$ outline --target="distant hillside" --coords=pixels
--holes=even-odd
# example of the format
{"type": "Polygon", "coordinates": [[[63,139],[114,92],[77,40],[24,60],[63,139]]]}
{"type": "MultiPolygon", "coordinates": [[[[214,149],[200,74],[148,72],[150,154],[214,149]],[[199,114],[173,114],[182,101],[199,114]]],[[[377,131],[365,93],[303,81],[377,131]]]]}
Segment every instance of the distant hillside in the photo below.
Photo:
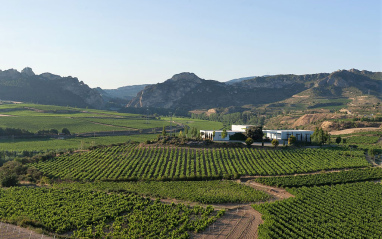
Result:
{"type": "Polygon", "coordinates": [[[97,91],[92,89],[81,81],[74,77],[63,77],[49,73],[44,73],[39,75],[35,75],[31,68],[26,67],[20,72],[13,69],[2,71],[0,69],[0,100],[6,100],[19,101],[54,105],[83,107],[102,108],[104,104],[104,102],[101,96],[97,91]]]}
{"type": "Polygon", "coordinates": [[[246,77],[233,79],[225,82],[225,84],[231,85],[242,81],[252,79],[256,77],[257,76],[253,76],[249,77],[246,77]]]}
{"type": "MultiPolygon", "coordinates": [[[[253,79],[257,77],[261,77],[259,76],[252,76],[248,77],[245,77],[233,79],[225,82],[223,83],[230,85],[241,82],[246,80],[253,79]]],[[[271,75],[263,75],[265,76],[260,76],[262,77],[266,77],[271,75]]]]}
{"type": "Polygon", "coordinates": [[[278,102],[287,100],[293,97],[305,97],[307,101],[302,104],[311,105],[313,98],[323,98],[327,99],[346,98],[350,98],[359,95],[367,94],[372,95],[380,99],[382,98],[382,89],[381,72],[376,72],[360,71],[353,69],[337,71],[332,73],[323,73],[303,75],[277,75],[251,78],[247,80],[243,80],[232,84],[227,84],[216,81],[202,79],[192,73],[182,73],[175,75],[170,79],[162,83],[147,86],[134,98],[130,101],[127,107],[146,107],[194,109],[207,109],[211,108],[250,105],[256,106],[278,102]]]}
{"type": "Polygon", "coordinates": [[[122,99],[129,100],[133,99],[137,94],[139,92],[145,88],[149,84],[144,84],[140,85],[136,85],[120,87],[116,89],[102,89],[105,95],[106,96],[112,98],[118,98],[122,99]]]}

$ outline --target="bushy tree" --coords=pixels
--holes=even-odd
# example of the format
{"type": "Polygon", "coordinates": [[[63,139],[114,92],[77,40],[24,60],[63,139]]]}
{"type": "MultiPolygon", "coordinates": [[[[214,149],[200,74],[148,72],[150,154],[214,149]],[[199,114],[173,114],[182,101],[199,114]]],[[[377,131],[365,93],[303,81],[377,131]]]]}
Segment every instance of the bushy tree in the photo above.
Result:
{"type": "Polygon", "coordinates": [[[254,140],[252,138],[248,137],[245,141],[245,142],[247,145],[248,146],[252,145],[254,142],[254,140]]]}
{"type": "Polygon", "coordinates": [[[166,132],[165,126],[163,126],[162,133],[163,136],[166,136],[167,133],[166,132]]]}
{"type": "Polygon", "coordinates": [[[339,136],[337,137],[336,138],[336,142],[338,145],[341,141],[342,140],[340,136],[339,136]]]}
{"type": "Polygon", "coordinates": [[[288,139],[288,145],[292,145],[296,143],[296,137],[293,135],[291,135],[288,139]]]}
{"type": "Polygon", "coordinates": [[[277,139],[273,139],[271,142],[271,144],[275,147],[277,147],[279,145],[279,141],[277,139]]]}
{"type": "Polygon", "coordinates": [[[62,129],[62,133],[66,135],[70,135],[71,134],[69,130],[70,129],[64,128],[62,129]]]}
{"type": "Polygon", "coordinates": [[[255,141],[260,142],[262,139],[264,135],[263,130],[262,132],[262,127],[258,126],[257,127],[253,126],[252,127],[248,127],[245,134],[246,136],[251,138],[255,141]]]}
{"type": "Polygon", "coordinates": [[[322,144],[329,142],[330,138],[329,134],[321,128],[319,128],[317,127],[311,137],[311,138],[313,142],[321,145],[322,144]]]}
{"type": "Polygon", "coordinates": [[[26,172],[26,167],[23,166],[20,162],[14,161],[9,161],[4,164],[0,169],[0,183],[2,187],[6,187],[15,186],[18,184],[19,180],[19,175],[25,174],[26,172]]]}
{"type": "Polygon", "coordinates": [[[227,133],[225,129],[222,131],[221,138],[223,139],[227,137],[227,133]]]}

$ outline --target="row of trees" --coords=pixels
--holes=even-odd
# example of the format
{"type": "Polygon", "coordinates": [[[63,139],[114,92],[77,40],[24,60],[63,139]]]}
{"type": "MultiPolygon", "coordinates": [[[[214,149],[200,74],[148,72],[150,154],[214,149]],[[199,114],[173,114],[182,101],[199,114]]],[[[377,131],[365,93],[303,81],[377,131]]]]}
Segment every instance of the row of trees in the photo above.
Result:
{"type": "MultiPolygon", "coordinates": [[[[25,129],[13,128],[0,128],[0,136],[28,136],[33,135],[35,134],[25,129]]],[[[37,134],[40,135],[58,135],[59,133],[60,132],[56,129],[50,129],[48,130],[41,130],[37,131],[37,134]]],[[[63,128],[61,132],[66,135],[70,135],[70,133],[69,129],[65,128],[63,128]]]]}

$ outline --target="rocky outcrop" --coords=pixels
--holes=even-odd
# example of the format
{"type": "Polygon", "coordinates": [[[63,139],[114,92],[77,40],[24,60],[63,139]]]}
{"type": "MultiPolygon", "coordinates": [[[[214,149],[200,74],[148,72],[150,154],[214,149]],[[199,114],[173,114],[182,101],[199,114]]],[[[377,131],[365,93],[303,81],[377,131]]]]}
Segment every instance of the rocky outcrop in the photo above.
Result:
{"type": "MultiPolygon", "coordinates": [[[[129,101],[128,107],[150,107],[167,108],[171,108],[178,107],[180,103],[188,93],[194,90],[202,84],[208,82],[191,73],[186,72],[184,73],[177,74],[163,83],[159,83],[155,85],[150,85],[145,87],[144,90],[140,91],[134,99],[130,103],[129,101]]],[[[208,91],[212,92],[211,88],[208,87],[202,90],[208,92],[208,91]]],[[[216,83],[224,85],[223,83],[216,83]]]]}
{"type": "Polygon", "coordinates": [[[35,74],[31,68],[29,67],[25,67],[21,72],[21,74],[23,74],[27,76],[35,76],[35,74]]]}
{"type": "Polygon", "coordinates": [[[101,96],[97,91],[92,89],[81,81],[73,77],[63,77],[49,73],[45,73],[38,75],[35,74],[31,68],[27,67],[20,72],[13,69],[2,71],[0,69],[0,98],[4,100],[9,100],[20,101],[44,104],[84,107],[99,108],[103,107],[104,102],[101,96]]]}
{"type": "Polygon", "coordinates": [[[211,80],[205,80],[198,77],[192,73],[183,73],[177,74],[165,82],[147,86],[141,91],[129,103],[126,107],[147,107],[170,108],[179,108],[192,110],[197,109],[206,109],[224,107],[249,105],[253,106],[272,103],[284,100],[289,98],[296,94],[304,92],[311,96],[326,97],[343,97],[342,93],[344,89],[351,87],[355,87],[362,92],[368,92],[382,98],[380,93],[382,80],[378,79],[380,74],[371,72],[359,71],[354,69],[349,71],[339,71],[331,73],[324,73],[301,75],[277,75],[262,77],[257,77],[241,81],[231,84],[226,84],[211,80]]]}

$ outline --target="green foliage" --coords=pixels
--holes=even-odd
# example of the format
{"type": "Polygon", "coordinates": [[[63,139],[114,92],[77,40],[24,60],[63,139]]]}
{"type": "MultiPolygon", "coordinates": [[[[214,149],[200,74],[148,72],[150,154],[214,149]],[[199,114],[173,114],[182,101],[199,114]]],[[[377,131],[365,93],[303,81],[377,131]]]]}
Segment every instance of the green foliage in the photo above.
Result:
{"type": "Polygon", "coordinates": [[[61,132],[66,135],[70,135],[71,134],[69,130],[70,129],[64,128],[63,128],[61,132]]]}
{"type": "Polygon", "coordinates": [[[373,144],[377,143],[380,137],[381,136],[351,136],[353,137],[346,138],[346,143],[349,144],[373,144]]]}
{"type": "Polygon", "coordinates": [[[166,132],[165,126],[163,126],[162,133],[163,136],[166,136],[167,133],[166,132]]]}
{"type": "Polygon", "coordinates": [[[85,189],[98,190],[109,192],[124,192],[124,191],[137,193],[144,196],[159,198],[173,198],[183,200],[203,203],[207,204],[212,203],[242,203],[264,201],[270,197],[265,193],[244,185],[229,181],[170,181],[166,182],[148,181],[142,181],[140,182],[104,182],[82,183],[66,183],[54,185],[54,188],[62,189],[67,188],[77,189],[81,190],[85,189]]]}
{"type": "Polygon", "coordinates": [[[291,135],[288,139],[288,145],[294,145],[296,142],[296,137],[293,135],[291,135]]]}
{"type": "Polygon", "coordinates": [[[339,136],[337,137],[336,138],[336,142],[337,144],[341,143],[342,138],[339,136]]]}
{"type": "Polygon", "coordinates": [[[225,139],[227,136],[227,132],[225,128],[222,132],[221,137],[223,139],[225,139]]]}
{"type": "Polygon", "coordinates": [[[312,142],[317,143],[315,144],[320,144],[320,145],[325,143],[329,143],[330,141],[330,135],[321,128],[319,128],[317,127],[311,137],[312,142]]]}
{"type": "Polygon", "coordinates": [[[382,179],[382,168],[368,168],[366,169],[355,169],[347,171],[335,172],[322,173],[318,174],[306,175],[288,176],[280,177],[276,177],[256,178],[255,181],[263,184],[280,187],[294,187],[322,185],[329,185],[333,184],[354,182],[367,181],[373,180],[382,179]]]}
{"type": "Polygon", "coordinates": [[[271,144],[275,147],[277,147],[279,145],[279,141],[277,139],[273,139],[271,142],[271,144]]]}
{"type": "Polygon", "coordinates": [[[245,142],[247,145],[248,146],[252,145],[254,142],[254,140],[252,138],[248,137],[245,141],[245,142]]]}
{"type": "Polygon", "coordinates": [[[60,234],[74,230],[74,237],[87,238],[91,237],[100,238],[127,238],[138,235],[143,238],[147,237],[174,238],[188,237],[188,231],[198,232],[203,230],[218,218],[223,215],[225,211],[220,211],[216,214],[211,206],[204,208],[198,206],[192,207],[181,204],[173,204],[169,205],[130,193],[112,193],[67,189],[63,190],[25,187],[18,187],[0,191],[0,216],[3,220],[13,222],[24,219],[33,222],[48,231],[60,234]]]}
{"type": "Polygon", "coordinates": [[[18,182],[19,184],[18,176],[15,174],[8,172],[0,172],[0,184],[2,187],[6,187],[17,186],[18,182]]]}
{"type": "Polygon", "coordinates": [[[18,184],[19,180],[19,175],[25,174],[26,172],[26,167],[24,167],[21,163],[14,161],[10,161],[5,163],[1,168],[0,166],[0,183],[2,187],[6,187],[15,186],[18,184]]]}
{"type": "Polygon", "coordinates": [[[229,139],[232,140],[243,140],[243,141],[247,139],[247,137],[242,133],[236,133],[234,134],[229,136],[229,139]]]}
{"type": "Polygon", "coordinates": [[[254,141],[259,142],[263,139],[264,134],[262,130],[262,127],[257,127],[254,126],[246,128],[246,133],[244,134],[248,137],[252,138],[254,141]]]}
{"type": "Polygon", "coordinates": [[[150,147],[142,148],[132,144],[119,146],[99,148],[87,152],[77,153],[70,155],[62,155],[53,160],[37,163],[33,165],[45,174],[56,177],[91,181],[104,179],[113,180],[129,180],[144,179],[167,180],[195,180],[220,179],[226,175],[231,179],[235,174],[246,175],[276,175],[300,173],[332,169],[346,168],[365,167],[369,165],[362,150],[328,149],[303,149],[275,150],[240,148],[206,148],[202,149],[165,147],[150,147]]]}
{"type": "Polygon", "coordinates": [[[333,186],[325,186],[308,188],[288,189],[296,197],[273,203],[254,205],[252,206],[261,213],[264,223],[259,228],[259,238],[334,238],[342,239],[365,238],[380,238],[382,235],[381,220],[382,222],[382,185],[371,182],[340,184],[333,186]]]}

